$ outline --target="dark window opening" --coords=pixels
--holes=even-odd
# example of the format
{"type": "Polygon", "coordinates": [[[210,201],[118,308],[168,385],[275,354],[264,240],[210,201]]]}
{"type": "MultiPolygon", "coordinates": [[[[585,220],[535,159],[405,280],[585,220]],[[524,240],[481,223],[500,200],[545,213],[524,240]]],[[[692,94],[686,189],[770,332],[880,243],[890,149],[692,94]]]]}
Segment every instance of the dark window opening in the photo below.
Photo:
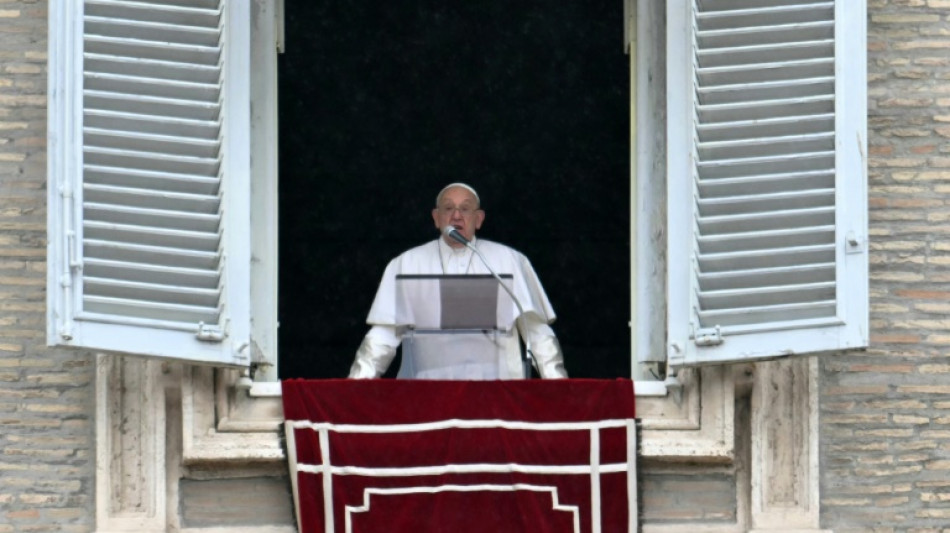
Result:
{"type": "Polygon", "coordinates": [[[405,249],[438,237],[429,215],[437,190],[451,181],[466,181],[479,191],[487,217],[480,236],[508,244],[529,256],[559,316],[554,325],[571,377],[630,377],[629,120],[628,57],[623,54],[621,4],[612,2],[566,1],[445,2],[428,0],[406,4],[351,0],[317,0],[286,5],[286,52],[279,57],[280,186],[279,377],[344,378],[367,327],[364,322],[386,263],[405,249]]]}

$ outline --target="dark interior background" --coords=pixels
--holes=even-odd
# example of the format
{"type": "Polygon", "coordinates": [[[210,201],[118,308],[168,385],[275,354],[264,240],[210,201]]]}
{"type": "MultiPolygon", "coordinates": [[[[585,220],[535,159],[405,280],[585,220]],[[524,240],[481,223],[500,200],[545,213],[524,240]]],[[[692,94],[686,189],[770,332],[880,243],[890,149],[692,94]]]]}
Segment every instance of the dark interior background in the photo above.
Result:
{"type": "Polygon", "coordinates": [[[555,324],[571,377],[629,377],[629,119],[627,57],[623,54],[621,3],[584,0],[532,1],[527,0],[378,2],[374,0],[312,0],[286,3],[286,52],[279,57],[280,163],[280,377],[344,378],[366,329],[365,320],[386,262],[404,250],[438,236],[430,215],[437,191],[451,181],[464,181],[478,189],[487,217],[480,236],[513,246],[529,256],[559,316],[555,324]]]}

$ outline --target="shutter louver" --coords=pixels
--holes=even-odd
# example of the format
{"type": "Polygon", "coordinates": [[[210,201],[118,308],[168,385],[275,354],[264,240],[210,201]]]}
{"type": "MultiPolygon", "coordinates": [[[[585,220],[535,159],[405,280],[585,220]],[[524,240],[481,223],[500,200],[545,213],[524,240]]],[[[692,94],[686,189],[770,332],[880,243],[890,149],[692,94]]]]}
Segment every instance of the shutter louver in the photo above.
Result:
{"type": "Polygon", "coordinates": [[[83,314],[110,321],[157,321],[167,326],[196,331],[198,322],[218,326],[221,312],[221,165],[222,15],[217,0],[187,2],[86,0],[84,17],[83,208],[83,314]]]}
{"type": "MultiPolygon", "coordinates": [[[[673,345],[671,363],[712,362],[832,349],[850,344],[838,334],[814,334],[820,341],[804,348],[777,344],[728,349],[731,338],[765,332],[779,332],[790,341],[790,331],[805,328],[837,328],[845,322],[841,289],[844,258],[842,228],[853,221],[841,221],[842,190],[857,180],[856,194],[861,192],[862,166],[843,165],[838,70],[845,58],[837,57],[836,26],[841,7],[833,0],[688,0],[682,27],[689,43],[681,63],[691,65],[682,75],[685,124],[692,125],[672,148],[690,152],[689,162],[676,168],[670,164],[671,182],[690,189],[692,228],[688,230],[690,266],[680,269],[689,280],[688,303],[689,341],[673,345]]],[[[671,199],[684,195],[670,188],[671,199]]]]}
{"type": "Polygon", "coordinates": [[[831,319],[835,318],[834,217],[834,2],[799,2],[755,8],[764,2],[709,1],[696,2],[696,136],[698,315],[700,328],[735,327],[788,320],[831,319]]]}

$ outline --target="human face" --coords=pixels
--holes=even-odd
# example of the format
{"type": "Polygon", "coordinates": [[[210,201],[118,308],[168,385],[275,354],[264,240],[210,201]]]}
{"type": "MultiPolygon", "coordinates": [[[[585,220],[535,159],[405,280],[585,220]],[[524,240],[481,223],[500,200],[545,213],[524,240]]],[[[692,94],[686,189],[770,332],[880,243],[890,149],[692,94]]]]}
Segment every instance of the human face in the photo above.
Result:
{"type": "MultiPolygon", "coordinates": [[[[438,205],[433,209],[432,214],[436,229],[441,231],[447,226],[454,226],[466,239],[471,240],[484,221],[485,213],[479,207],[477,198],[467,189],[460,187],[451,187],[443,193],[438,205]]],[[[460,247],[465,246],[443,234],[443,238],[451,247],[460,247]]]]}

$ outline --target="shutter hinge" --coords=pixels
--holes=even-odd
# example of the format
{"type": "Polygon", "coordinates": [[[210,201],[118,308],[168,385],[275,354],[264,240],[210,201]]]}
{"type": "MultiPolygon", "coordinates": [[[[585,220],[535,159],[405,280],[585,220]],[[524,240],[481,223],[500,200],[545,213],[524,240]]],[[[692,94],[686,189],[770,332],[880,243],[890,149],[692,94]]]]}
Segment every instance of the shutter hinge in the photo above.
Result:
{"type": "Polygon", "coordinates": [[[59,188],[59,193],[62,198],[62,218],[61,229],[64,240],[64,247],[63,251],[65,255],[60,273],[60,284],[62,292],[62,311],[60,315],[62,319],[58,332],[62,340],[68,342],[73,340],[74,311],[73,298],[75,285],[81,284],[80,271],[82,267],[82,262],[78,255],[76,232],[74,226],[73,214],[76,208],[72,189],[68,183],[59,188]]]}
{"type": "Polygon", "coordinates": [[[697,346],[714,346],[722,344],[724,342],[721,334],[721,329],[719,325],[717,325],[711,329],[701,329],[696,332],[694,341],[697,346]]]}
{"type": "Polygon", "coordinates": [[[219,325],[208,325],[203,322],[199,322],[196,336],[198,340],[212,342],[220,342],[224,340],[225,336],[224,330],[219,325]]]}

